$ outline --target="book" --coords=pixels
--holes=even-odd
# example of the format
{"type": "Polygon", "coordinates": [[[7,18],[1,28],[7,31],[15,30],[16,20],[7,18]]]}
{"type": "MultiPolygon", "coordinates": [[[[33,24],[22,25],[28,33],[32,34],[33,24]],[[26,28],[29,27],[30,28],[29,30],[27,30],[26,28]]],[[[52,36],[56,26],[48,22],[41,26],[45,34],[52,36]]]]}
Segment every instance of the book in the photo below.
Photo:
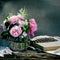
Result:
{"type": "Polygon", "coordinates": [[[60,48],[60,40],[58,40],[50,36],[41,36],[39,37],[40,36],[36,37],[30,40],[33,42],[33,46],[36,47],[41,48],[42,47],[45,51],[54,50],[60,48]]]}
{"type": "Polygon", "coordinates": [[[53,41],[55,42],[50,42],[40,43],[36,43],[36,44],[41,46],[45,49],[43,50],[54,50],[60,48],[60,41],[53,41]]]}

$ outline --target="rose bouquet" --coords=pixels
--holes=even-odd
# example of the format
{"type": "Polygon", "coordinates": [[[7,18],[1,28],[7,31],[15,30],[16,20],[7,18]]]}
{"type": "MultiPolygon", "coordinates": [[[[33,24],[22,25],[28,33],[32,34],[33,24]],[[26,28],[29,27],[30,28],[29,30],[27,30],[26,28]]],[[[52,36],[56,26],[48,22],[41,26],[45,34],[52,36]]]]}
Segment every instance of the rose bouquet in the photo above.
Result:
{"type": "MultiPolygon", "coordinates": [[[[8,39],[9,42],[10,40],[18,43],[24,42],[25,43],[28,41],[29,41],[29,37],[30,35],[34,36],[34,32],[37,30],[37,26],[36,22],[34,18],[29,19],[28,20],[26,16],[27,16],[25,9],[20,9],[17,15],[8,15],[5,20],[4,19],[2,26],[3,24],[3,33],[2,31],[1,35],[3,39],[8,39]]],[[[27,44],[25,44],[25,45],[26,45],[27,44]]],[[[21,48],[21,47],[20,46],[20,48],[21,48]]]]}

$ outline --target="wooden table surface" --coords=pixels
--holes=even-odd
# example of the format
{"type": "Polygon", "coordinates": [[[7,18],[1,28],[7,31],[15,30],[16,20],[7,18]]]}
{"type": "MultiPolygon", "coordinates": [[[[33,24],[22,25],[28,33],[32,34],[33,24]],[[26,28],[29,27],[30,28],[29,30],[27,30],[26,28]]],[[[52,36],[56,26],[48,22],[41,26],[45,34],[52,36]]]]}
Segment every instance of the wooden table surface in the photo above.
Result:
{"type": "Polygon", "coordinates": [[[35,59],[33,60],[40,59],[47,59],[45,60],[52,59],[60,59],[60,56],[52,54],[46,53],[41,53],[43,52],[38,53],[37,51],[28,50],[24,52],[20,52],[16,54],[15,55],[19,57],[24,60],[24,59],[28,59],[32,60],[35,59]]]}
{"type": "Polygon", "coordinates": [[[17,53],[10,55],[5,55],[4,57],[0,57],[0,60],[60,60],[60,56],[52,54],[46,53],[41,53],[43,52],[39,53],[37,51],[27,50],[26,51],[17,53]]]}

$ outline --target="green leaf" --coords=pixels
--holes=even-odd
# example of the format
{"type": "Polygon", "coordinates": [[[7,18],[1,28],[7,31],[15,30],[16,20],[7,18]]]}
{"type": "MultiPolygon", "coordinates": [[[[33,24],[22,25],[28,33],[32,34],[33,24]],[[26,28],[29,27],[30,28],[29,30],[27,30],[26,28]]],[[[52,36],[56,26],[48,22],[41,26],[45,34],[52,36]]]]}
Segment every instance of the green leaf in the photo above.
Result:
{"type": "Polygon", "coordinates": [[[25,8],[21,8],[19,11],[19,13],[23,16],[24,16],[25,19],[27,17],[27,13],[25,8]]]}
{"type": "Polygon", "coordinates": [[[29,25],[24,25],[24,27],[22,27],[23,33],[24,31],[27,32],[29,28],[29,25]]]}
{"type": "Polygon", "coordinates": [[[8,31],[5,31],[1,33],[2,38],[3,37],[7,37],[8,35],[8,31]]]}
{"type": "Polygon", "coordinates": [[[9,14],[5,16],[5,20],[9,20],[7,19],[11,16],[9,14]]]}
{"type": "Polygon", "coordinates": [[[24,28],[25,26],[26,31],[29,29],[29,25],[25,25],[24,28]]]}

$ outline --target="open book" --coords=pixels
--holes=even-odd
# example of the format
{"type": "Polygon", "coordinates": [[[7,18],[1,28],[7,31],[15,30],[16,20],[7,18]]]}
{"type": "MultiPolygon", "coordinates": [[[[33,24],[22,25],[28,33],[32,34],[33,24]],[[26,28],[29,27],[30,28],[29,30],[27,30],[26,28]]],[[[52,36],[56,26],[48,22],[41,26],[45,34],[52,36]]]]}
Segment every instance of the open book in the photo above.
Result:
{"type": "Polygon", "coordinates": [[[58,37],[46,36],[38,36],[31,39],[32,43],[33,41],[33,46],[39,47],[43,47],[43,48],[45,51],[50,50],[54,50],[60,48],[60,39],[58,39],[58,37]]]}

